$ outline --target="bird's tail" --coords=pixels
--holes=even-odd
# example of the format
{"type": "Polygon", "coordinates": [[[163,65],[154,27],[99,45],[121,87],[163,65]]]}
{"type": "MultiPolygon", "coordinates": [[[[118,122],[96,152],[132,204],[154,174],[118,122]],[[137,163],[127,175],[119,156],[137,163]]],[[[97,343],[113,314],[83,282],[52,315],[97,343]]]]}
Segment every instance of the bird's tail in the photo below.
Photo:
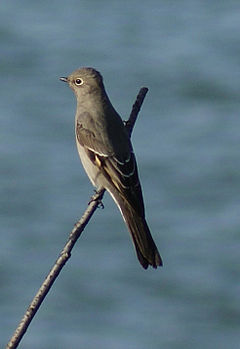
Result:
{"type": "Polygon", "coordinates": [[[145,218],[141,216],[135,211],[133,207],[131,207],[127,201],[123,199],[124,200],[118,200],[118,204],[122,215],[125,222],[130,232],[135,248],[137,256],[143,268],[147,269],[150,264],[154,268],[156,268],[163,265],[162,260],[157,248],[152,237],[145,218]]]}

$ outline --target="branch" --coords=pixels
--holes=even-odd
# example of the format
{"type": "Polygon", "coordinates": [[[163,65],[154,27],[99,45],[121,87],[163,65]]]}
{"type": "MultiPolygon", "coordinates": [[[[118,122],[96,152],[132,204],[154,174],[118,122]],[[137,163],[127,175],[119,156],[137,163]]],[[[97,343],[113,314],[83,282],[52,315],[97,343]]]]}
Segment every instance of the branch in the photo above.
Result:
{"type": "MultiPolygon", "coordinates": [[[[32,320],[46,296],[57,277],[65,264],[71,256],[71,252],[75,244],[97,208],[101,202],[106,189],[102,189],[93,196],[86,210],[81,218],[75,225],[69,236],[68,240],[55,263],[33,299],[13,335],[7,345],[5,349],[13,349],[17,348],[21,340],[28,328],[32,320]]],[[[124,123],[130,137],[142,104],[148,89],[144,87],[140,89],[133,107],[129,119],[124,123]]]]}
{"type": "Polygon", "coordinates": [[[148,91],[148,88],[144,87],[142,87],[139,92],[137,96],[136,100],[132,108],[132,110],[128,120],[125,122],[125,126],[128,132],[130,138],[139,112],[145,97],[148,91]]]}

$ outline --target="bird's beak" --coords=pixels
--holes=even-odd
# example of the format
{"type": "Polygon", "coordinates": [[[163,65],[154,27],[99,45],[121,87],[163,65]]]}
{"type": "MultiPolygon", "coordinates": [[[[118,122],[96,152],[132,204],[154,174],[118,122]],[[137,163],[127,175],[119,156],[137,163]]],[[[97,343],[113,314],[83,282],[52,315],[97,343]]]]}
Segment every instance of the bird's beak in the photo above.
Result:
{"type": "Polygon", "coordinates": [[[59,79],[64,82],[68,82],[68,78],[66,77],[60,77],[59,79]]]}

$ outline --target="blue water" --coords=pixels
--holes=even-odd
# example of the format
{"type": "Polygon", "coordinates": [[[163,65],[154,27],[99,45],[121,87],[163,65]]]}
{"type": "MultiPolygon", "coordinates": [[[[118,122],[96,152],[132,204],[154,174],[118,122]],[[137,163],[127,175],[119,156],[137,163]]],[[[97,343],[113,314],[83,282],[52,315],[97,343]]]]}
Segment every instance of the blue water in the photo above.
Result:
{"type": "Polygon", "coordinates": [[[118,112],[126,119],[140,87],[147,86],[149,90],[132,137],[138,161],[149,225],[164,260],[164,269],[143,271],[138,263],[126,229],[117,209],[109,196],[104,197],[105,209],[97,211],[75,247],[71,258],[60,275],[29,328],[19,348],[30,349],[96,348],[165,349],[212,349],[239,348],[240,336],[240,288],[239,265],[240,237],[240,168],[239,153],[240,131],[240,6],[239,1],[195,1],[191,0],[175,1],[50,1],[23,1],[2,1],[0,7],[0,74],[1,78],[0,113],[1,176],[0,181],[1,224],[0,265],[0,312],[1,316],[0,343],[3,348],[11,336],[27,307],[58,255],[71,229],[85,209],[93,190],[81,166],[75,146],[74,129],[75,100],[71,90],[58,80],[58,76],[65,76],[80,66],[92,66],[101,71],[110,97],[118,112]]]}

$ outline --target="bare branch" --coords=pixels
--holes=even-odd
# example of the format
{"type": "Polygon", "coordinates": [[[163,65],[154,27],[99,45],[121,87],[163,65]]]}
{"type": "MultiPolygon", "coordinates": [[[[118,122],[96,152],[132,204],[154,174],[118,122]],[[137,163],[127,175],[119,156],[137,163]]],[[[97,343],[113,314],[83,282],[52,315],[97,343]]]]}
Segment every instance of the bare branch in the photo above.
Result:
{"type": "Polygon", "coordinates": [[[125,126],[128,132],[130,138],[139,112],[145,97],[148,91],[148,88],[144,87],[142,87],[139,92],[137,96],[136,100],[132,108],[132,110],[128,120],[125,122],[125,126]]]}
{"type": "MultiPolygon", "coordinates": [[[[101,202],[106,189],[102,189],[93,196],[86,210],[81,218],[75,225],[69,236],[68,240],[55,263],[33,299],[10,340],[7,345],[5,349],[13,349],[17,348],[21,340],[28,328],[32,320],[40,306],[60,272],[65,264],[71,256],[71,252],[76,242],[80,236],[88,222],[101,202]]],[[[134,104],[128,121],[126,121],[125,126],[126,127],[130,137],[139,112],[142,104],[144,100],[146,94],[148,90],[147,88],[141,88],[134,104]]]]}

